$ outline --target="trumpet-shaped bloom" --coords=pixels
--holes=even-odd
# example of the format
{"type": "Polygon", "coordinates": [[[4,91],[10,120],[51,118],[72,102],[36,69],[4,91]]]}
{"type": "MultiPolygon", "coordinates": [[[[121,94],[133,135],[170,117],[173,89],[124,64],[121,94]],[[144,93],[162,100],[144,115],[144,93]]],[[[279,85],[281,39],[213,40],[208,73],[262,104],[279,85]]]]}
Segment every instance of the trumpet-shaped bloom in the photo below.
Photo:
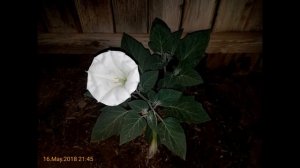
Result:
{"type": "Polygon", "coordinates": [[[97,101],[109,106],[114,106],[118,105],[127,100],[136,89],[140,80],[137,64],[128,56],[124,53],[120,51],[108,51],[103,53],[102,53],[95,57],[92,63],[87,72],[88,73],[87,88],[91,94],[97,101]]]}

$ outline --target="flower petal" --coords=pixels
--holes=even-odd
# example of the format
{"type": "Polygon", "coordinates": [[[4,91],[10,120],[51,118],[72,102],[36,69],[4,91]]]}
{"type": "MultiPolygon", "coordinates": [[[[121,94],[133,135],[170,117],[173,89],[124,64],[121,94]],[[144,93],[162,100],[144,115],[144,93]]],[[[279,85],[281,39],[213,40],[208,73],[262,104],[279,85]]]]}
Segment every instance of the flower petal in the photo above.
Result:
{"type": "Polygon", "coordinates": [[[107,51],[109,52],[102,53],[95,57],[88,71],[87,88],[93,96],[97,101],[105,104],[111,106],[119,105],[120,104],[130,97],[130,94],[135,91],[137,87],[140,80],[139,72],[138,71],[138,67],[134,61],[128,56],[124,53],[119,51],[107,51]],[[124,84],[123,81],[127,81],[124,84]]]}
{"type": "Polygon", "coordinates": [[[117,68],[122,70],[127,76],[133,69],[137,68],[137,66],[135,62],[129,57],[124,53],[119,51],[111,51],[109,51],[114,53],[112,55],[111,53],[111,57],[113,62],[116,67],[117,68]]]}
{"type": "Polygon", "coordinates": [[[127,100],[129,97],[130,99],[130,93],[123,87],[116,87],[114,88],[108,92],[106,94],[100,101],[104,104],[110,106],[115,106],[120,104],[127,100]]]}
{"type": "Polygon", "coordinates": [[[99,75],[104,76],[108,78],[112,78],[118,76],[123,76],[125,75],[118,67],[114,66],[114,61],[109,53],[106,52],[106,53],[101,54],[94,58],[94,59],[91,66],[90,66],[89,70],[91,73],[95,73],[95,75],[99,75]]]}
{"type": "Polygon", "coordinates": [[[125,84],[125,88],[131,93],[135,91],[137,87],[140,80],[138,69],[139,68],[136,68],[132,70],[129,74],[127,78],[127,80],[125,84]]]}
{"type": "Polygon", "coordinates": [[[99,78],[99,76],[91,74],[88,70],[88,81],[87,88],[93,96],[99,102],[104,97],[107,92],[108,91],[118,86],[118,83],[112,81],[112,80],[105,78],[99,78]]]}

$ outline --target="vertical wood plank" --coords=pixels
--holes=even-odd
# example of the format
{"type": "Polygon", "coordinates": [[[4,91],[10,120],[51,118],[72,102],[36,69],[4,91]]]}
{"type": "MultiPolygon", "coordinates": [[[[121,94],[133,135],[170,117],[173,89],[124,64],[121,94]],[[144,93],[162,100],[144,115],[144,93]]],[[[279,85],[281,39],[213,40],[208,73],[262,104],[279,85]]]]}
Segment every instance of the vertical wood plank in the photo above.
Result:
{"type": "Polygon", "coordinates": [[[216,0],[185,0],[185,4],[183,17],[182,26],[185,32],[189,32],[211,28],[214,15],[216,6],[216,0]]]}
{"type": "Polygon", "coordinates": [[[75,6],[73,0],[43,0],[43,6],[45,15],[45,19],[47,26],[48,31],[51,32],[55,33],[76,32],[81,32],[81,29],[75,6]]]}
{"type": "Polygon", "coordinates": [[[111,8],[110,4],[110,0],[76,0],[75,2],[82,29],[83,32],[93,33],[94,32],[98,32],[111,33],[114,31],[113,28],[113,21],[111,8]]]}
{"type": "Polygon", "coordinates": [[[220,5],[214,28],[214,31],[218,32],[229,31],[258,31],[262,30],[262,0],[221,0],[220,5]]]}
{"type": "Polygon", "coordinates": [[[170,27],[171,31],[177,31],[179,28],[182,14],[182,10],[183,0],[149,0],[149,26],[148,30],[150,30],[153,21],[156,17],[161,19],[170,27]]]}
{"type": "Polygon", "coordinates": [[[37,33],[48,33],[47,27],[45,21],[45,16],[42,5],[41,3],[36,4],[38,5],[38,9],[37,24],[37,33]]]}
{"type": "Polygon", "coordinates": [[[248,16],[247,21],[243,30],[246,31],[261,31],[263,29],[262,24],[262,0],[255,0],[253,3],[251,11],[249,15],[248,16]]]}
{"type": "Polygon", "coordinates": [[[114,19],[115,21],[116,32],[137,33],[147,33],[147,24],[148,20],[147,16],[148,10],[147,4],[147,0],[112,0],[113,8],[114,19]]]}

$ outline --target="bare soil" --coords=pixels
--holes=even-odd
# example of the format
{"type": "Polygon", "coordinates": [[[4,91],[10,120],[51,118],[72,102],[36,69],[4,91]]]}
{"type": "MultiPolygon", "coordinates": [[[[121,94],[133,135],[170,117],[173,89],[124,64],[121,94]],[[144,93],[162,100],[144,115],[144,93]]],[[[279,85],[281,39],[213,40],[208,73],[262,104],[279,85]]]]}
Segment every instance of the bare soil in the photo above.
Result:
{"type": "Polygon", "coordinates": [[[262,75],[258,72],[249,73],[245,75],[240,75],[225,68],[212,71],[207,69],[203,66],[199,68],[205,84],[185,90],[186,94],[195,95],[207,111],[212,120],[202,124],[194,125],[183,124],[187,140],[187,155],[185,161],[174,155],[166,148],[160,144],[158,153],[150,160],[146,159],[149,145],[143,136],[119,147],[119,137],[112,137],[98,144],[90,144],[91,131],[103,105],[84,95],[86,91],[86,72],[92,60],[92,56],[86,55],[55,55],[41,55],[40,62],[40,69],[37,92],[38,102],[37,106],[38,126],[38,168],[58,167],[77,168],[133,168],[137,167],[164,168],[184,167],[191,168],[261,168],[261,152],[263,140],[261,132],[262,120],[261,114],[262,110],[262,75]],[[47,157],[62,157],[65,161],[47,161],[47,157]],[[69,157],[77,157],[77,161],[67,161],[69,157]],[[84,158],[89,160],[79,161],[84,158]]]}

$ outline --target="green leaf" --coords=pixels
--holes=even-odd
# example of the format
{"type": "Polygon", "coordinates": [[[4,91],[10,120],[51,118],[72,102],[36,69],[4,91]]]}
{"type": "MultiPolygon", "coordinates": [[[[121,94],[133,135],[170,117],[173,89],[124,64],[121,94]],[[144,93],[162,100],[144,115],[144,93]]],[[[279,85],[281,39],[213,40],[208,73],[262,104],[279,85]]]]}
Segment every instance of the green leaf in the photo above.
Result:
{"type": "Polygon", "coordinates": [[[163,51],[168,53],[172,55],[174,55],[175,52],[179,44],[181,35],[182,35],[183,29],[179,30],[175,32],[172,33],[163,45],[163,51]]]}
{"type": "Polygon", "coordinates": [[[157,71],[150,71],[143,73],[141,76],[141,80],[139,86],[139,90],[145,93],[146,92],[147,92],[155,86],[158,76],[159,72],[157,71]]]}
{"type": "Polygon", "coordinates": [[[146,101],[142,100],[134,100],[128,103],[131,109],[132,109],[139,112],[148,110],[149,107],[146,101]]]}
{"type": "Polygon", "coordinates": [[[125,33],[124,32],[121,43],[121,48],[122,48],[133,57],[138,64],[139,69],[141,72],[142,73],[148,70],[157,70],[161,64],[161,60],[156,56],[151,56],[150,51],[143,46],[142,43],[141,43],[129,35],[125,33]]]}
{"type": "Polygon", "coordinates": [[[142,134],[146,126],[146,122],[145,119],[134,110],[131,110],[125,115],[122,126],[120,134],[120,145],[121,145],[130,141],[134,139],[142,134]]]}
{"type": "Polygon", "coordinates": [[[203,54],[202,56],[196,57],[192,59],[188,59],[180,61],[178,67],[185,69],[187,68],[191,69],[189,68],[194,68],[199,64],[201,60],[204,56],[203,54]]]}
{"type": "Polygon", "coordinates": [[[157,119],[153,111],[149,111],[146,117],[147,122],[149,127],[154,130],[157,130],[157,119]]]}
{"type": "Polygon", "coordinates": [[[166,23],[164,23],[161,19],[155,18],[155,19],[152,23],[152,25],[150,31],[150,40],[148,44],[152,51],[156,52],[154,53],[158,53],[162,54],[164,47],[164,45],[171,35],[171,31],[169,27],[168,27],[166,23]]]}
{"type": "Polygon", "coordinates": [[[119,105],[120,106],[126,109],[128,109],[129,105],[128,104],[129,101],[131,101],[131,98],[128,99],[119,105]]]}
{"type": "Polygon", "coordinates": [[[158,134],[160,138],[161,143],[165,145],[169,150],[180,157],[185,160],[186,156],[186,139],[184,131],[181,126],[179,122],[175,118],[169,117],[165,119],[164,120],[164,121],[159,124],[158,128],[158,134]]]}
{"type": "MultiPolygon", "coordinates": [[[[176,73],[179,73],[175,75],[174,76],[172,80],[174,83],[175,84],[180,85],[185,87],[188,86],[193,86],[204,83],[202,78],[197,71],[196,71],[192,69],[183,69],[181,70],[177,70],[180,71],[176,73]]],[[[176,69],[174,70],[176,71],[176,69]]]]}
{"type": "Polygon", "coordinates": [[[99,116],[93,128],[91,136],[91,142],[101,141],[106,139],[114,135],[118,135],[121,128],[122,123],[124,115],[127,114],[127,110],[122,107],[118,106],[107,106],[101,109],[102,113],[99,116]]]}
{"type": "Polygon", "coordinates": [[[178,101],[182,94],[183,93],[175,90],[169,89],[161,89],[156,95],[156,100],[157,100],[160,102],[160,106],[167,106],[173,104],[173,103],[178,101]]]}
{"type": "Polygon", "coordinates": [[[152,90],[150,90],[147,92],[147,96],[150,101],[153,102],[155,101],[155,98],[156,92],[152,90]]]}
{"type": "Polygon", "coordinates": [[[146,68],[148,68],[145,70],[155,70],[162,69],[164,65],[164,64],[161,59],[160,55],[156,54],[152,54],[147,60],[147,64],[146,68]]]}
{"type": "Polygon", "coordinates": [[[184,62],[184,64],[189,64],[191,68],[192,67],[195,67],[199,62],[199,61],[204,55],[206,48],[207,48],[210,36],[210,30],[202,30],[194,32],[188,34],[181,40],[179,45],[176,51],[176,57],[181,61],[179,62],[184,62]]]}
{"type": "Polygon", "coordinates": [[[198,124],[206,122],[210,120],[210,118],[205,110],[202,105],[202,104],[194,100],[195,99],[191,96],[187,96],[185,97],[181,97],[181,99],[175,103],[171,105],[169,105],[166,109],[167,114],[165,115],[174,117],[180,120],[181,121],[189,123],[193,123],[198,124]]]}
{"type": "Polygon", "coordinates": [[[168,88],[179,89],[183,87],[193,86],[204,83],[202,78],[197,71],[196,71],[192,69],[180,69],[178,68],[174,70],[173,74],[166,74],[164,78],[159,81],[158,86],[160,86],[162,88],[168,88]]]}
{"type": "Polygon", "coordinates": [[[152,137],[152,130],[149,126],[148,124],[146,127],[145,134],[145,138],[148,143],[151,143],[152,137]]]}
{"type": "Polygon", "coordinates": [[[158,86],[161,88],[177,88],[176,86],[176,82],[175,84],[173,74],[169,73],[167,73],[164,78],[160,79],[158,83],[158,86]]]}

